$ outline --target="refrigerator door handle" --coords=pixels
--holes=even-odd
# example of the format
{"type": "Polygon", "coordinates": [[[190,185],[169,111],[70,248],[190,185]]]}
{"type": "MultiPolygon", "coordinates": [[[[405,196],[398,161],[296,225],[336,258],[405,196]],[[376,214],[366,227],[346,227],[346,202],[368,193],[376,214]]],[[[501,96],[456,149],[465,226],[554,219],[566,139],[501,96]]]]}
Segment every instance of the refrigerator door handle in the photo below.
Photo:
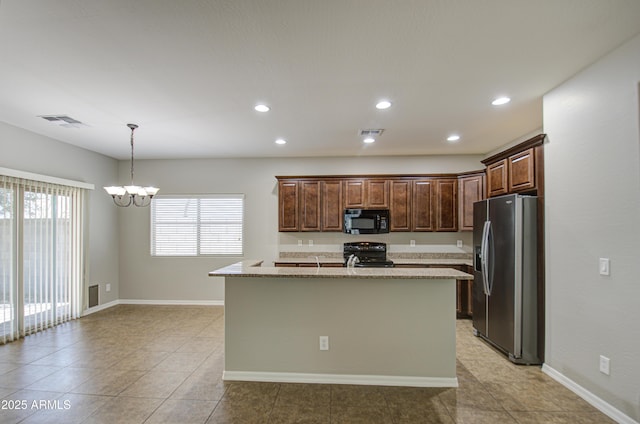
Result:
{"type": "Polygon", "coordinates": [[[483,231],[480,256],[483,285],[483,289],[485,296],[490,294],[488,277],[489,279],[488,264],[489,260],[488,256],[489,248],[488,250],[489,237],[489,233],[491,225],[491,221],[485,221],[483,231]]]}

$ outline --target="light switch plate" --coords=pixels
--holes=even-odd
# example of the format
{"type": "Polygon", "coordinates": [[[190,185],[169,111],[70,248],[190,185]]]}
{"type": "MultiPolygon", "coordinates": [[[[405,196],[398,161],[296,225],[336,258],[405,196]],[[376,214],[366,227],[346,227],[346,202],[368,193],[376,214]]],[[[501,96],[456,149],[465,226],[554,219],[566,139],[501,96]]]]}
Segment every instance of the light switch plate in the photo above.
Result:
{"type": "Polygon", "coordinates": [[[606,276],[610,275],[610,262],[609,258],[600,258],[599,261],[599,271],[600,275],[604,275],[606,276]]]}
{"type": "Polygon", "coordinates": [[[610,359],[607,357],[600,355],[599,368],[600,372],[606,375],[610,375],[610,359]]]}

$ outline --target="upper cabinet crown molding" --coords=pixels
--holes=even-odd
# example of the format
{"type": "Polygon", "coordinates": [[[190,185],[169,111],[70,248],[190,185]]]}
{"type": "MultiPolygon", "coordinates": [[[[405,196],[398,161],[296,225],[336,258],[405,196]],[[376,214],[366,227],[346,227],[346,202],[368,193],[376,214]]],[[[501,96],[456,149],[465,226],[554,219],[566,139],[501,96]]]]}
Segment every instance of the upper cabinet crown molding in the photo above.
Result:
{"type": "Polygon", "coordinates": [[[492,156],[482,160],[481,163],[487,166],[491,164],[507,158],[513,155],[521,152],[528,149],[543,145],[546,139],[546,134],[539,134],[517,145],[496,154],[492,156]]]}

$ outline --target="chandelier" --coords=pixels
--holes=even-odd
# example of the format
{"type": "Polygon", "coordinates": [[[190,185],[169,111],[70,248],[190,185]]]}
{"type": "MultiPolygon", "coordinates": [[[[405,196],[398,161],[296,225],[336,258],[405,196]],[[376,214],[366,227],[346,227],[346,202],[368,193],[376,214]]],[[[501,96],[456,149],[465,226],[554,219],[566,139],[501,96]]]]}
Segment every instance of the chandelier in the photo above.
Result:
{"type": "Polygon", "coordinates": [[[134,185],[134,132],[139,126],[135,124],[126,124],[131,130],[131,136],[130,140],[131,148],[131,163],[130,167],[131,179],[131,185],[125,186],[114,186],[104,187],[105,191],[112,196],[115,204],[120,207],[127,207],[131,205],[134,205],[138,207],[144,207],[149,206],[153,197],[160,189],[151,186],[147,187],[143,187],[134,185]]]}

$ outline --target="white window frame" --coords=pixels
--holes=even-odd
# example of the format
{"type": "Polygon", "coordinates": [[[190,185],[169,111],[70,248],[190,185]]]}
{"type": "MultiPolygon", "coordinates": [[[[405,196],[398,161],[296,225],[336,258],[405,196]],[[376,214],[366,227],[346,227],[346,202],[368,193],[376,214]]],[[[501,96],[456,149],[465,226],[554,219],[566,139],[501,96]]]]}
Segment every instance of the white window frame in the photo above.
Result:
{"type": "Polygon", "coordinates": [[[157,195],[152,200],[150,210],[150,253],[152,257],[243,257],[244,253],[244,194],[194,194],[192,195],[157,195]],[[227,220],[232,227],[240,224],[240,237],[239,244],[232,245],[233,250],[228,253],[221,252],[211,253],[203,253],[207,247],[205,241],[204,230],[207,225],[224,225],[222,220],[206,220],[203,216],[208,212],[203,207],[203,202],[206,206],[207,200],[226,200],[224,199],[240,200],[240,211],[235,210],[235,214],[240,213],[240,223],[237,219],[227,220]],[[157,210],[163,201],[173,201],[178,202],[187,200],[186,208],[192,208],[188,213],[196,215],[191,219],[185,216],[185,220],[168,220],[163,223],[157,223],[157,210]],[[157,230],[163,224],[172,229],[175,242],[175,251],[170,251],[171,240],[165,240],[164,245],[158,245],[157,230]],[[190,237],[194,237],[193,244],[186,240],[190,237]],[[180,227],[184,227],[185,232],[181,232],[180,227]],[[196,202],[192,207],[189,202],[196,202]],[[190,248],[190,252],[185,251],[190,248]]]}

